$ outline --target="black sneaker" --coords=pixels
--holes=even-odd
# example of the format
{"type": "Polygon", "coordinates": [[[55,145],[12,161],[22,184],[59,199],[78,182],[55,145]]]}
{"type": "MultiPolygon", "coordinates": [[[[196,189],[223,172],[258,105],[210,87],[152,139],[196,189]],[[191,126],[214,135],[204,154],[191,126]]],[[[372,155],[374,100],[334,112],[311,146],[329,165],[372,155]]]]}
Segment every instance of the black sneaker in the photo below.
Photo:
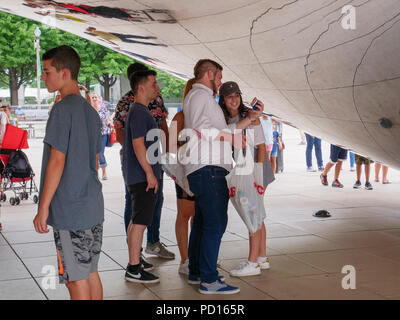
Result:
{"type": "Polygon", "coordinates": [[[353,188],[357,189],[361,187],[361,183],[358,179],[353,186],[353,188]]]}
{"type": "Polygon", "coordinates": [[[337,179],[332,183],[332,187],[339,188],[343,188],[343,184],[340,183],[338,179],[337,179]]]}
{"type": "Polygon", "coordinates": [[[154,268],[153,264],[150,263],[145,260],[143,254],[141,254],[140,257],[140,263],[142,264],[144,272],[145,271],[150,271],[154,269],[154,268]]]}
{"type": "Polygon", "coordinates": [[[373,190],[373,188],[370,182],[369,181],[365,183],[365,189],[369,190],[373,190]]]}
{"type": "Polygon", "coordinates": [[[132,266],[128,264],[125,275],[125,280],[130,282],[141,283],[157,283],[160,281],[158,277],[148,272],[144,271],[142,265],[132,266]]]}
{"type": "Polygon", "coordinates": [[[326,176],[322,174],[320,176],[321,182],[323,185],[328,186],[328,183],[327,176],[326,176]]]}

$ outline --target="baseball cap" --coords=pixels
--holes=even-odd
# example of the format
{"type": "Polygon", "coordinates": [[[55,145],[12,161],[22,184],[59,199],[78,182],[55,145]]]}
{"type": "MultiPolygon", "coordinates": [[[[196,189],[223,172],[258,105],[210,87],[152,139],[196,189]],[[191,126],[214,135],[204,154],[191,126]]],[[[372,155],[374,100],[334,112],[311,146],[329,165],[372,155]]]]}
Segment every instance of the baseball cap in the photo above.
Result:
{"type": "Polygon", "coordinates": [[[241,92],[237,83],[232,81],[228,81],[221,85],[219,92],[220,96],[229,96],[230,94],[237,93],[241,94],[241,92]]]}

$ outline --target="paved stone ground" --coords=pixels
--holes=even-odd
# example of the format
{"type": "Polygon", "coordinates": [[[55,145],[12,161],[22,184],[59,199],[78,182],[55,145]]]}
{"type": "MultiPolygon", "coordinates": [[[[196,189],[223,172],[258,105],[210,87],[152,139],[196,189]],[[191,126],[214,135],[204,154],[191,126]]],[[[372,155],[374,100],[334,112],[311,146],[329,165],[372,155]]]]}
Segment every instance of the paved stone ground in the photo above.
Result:
{"type": "MultiPolygon", "coordinates": [[[[179,255],[174,230],[176,215],[176,204],[175,191],[172,181],[166,176],[164,187],[165,200],[162,214],[161,229],[162,240],[176,255],[176,260],[168,261],[151,256],[147,258],[157,266],[154,272],[160,276],[161,283],[152,285],[133,284],[124,281],[124,272],[128,259],[123,221],[124,191],[119,162],[119,145],[106,150],[109,180],[102,183],[105,200],[105,221],[103,245],[99,268],[106,299],[266,299],[400,299],[400,212],[399,207],[400,173],[394,170],[389,171],[390,186],[373,182],[374,190],[354,190],[355,173],[349,171],[349,162],[345,163],[340,177],[346,188],[340,190],[321,186],[318,173],[307,173],[305,169],[305,146],[298,144],[300,140],[298,130],[284,126],[284,138],[287,147],[284,153],[285,170],[268,189],[265,197],[268,252],[271,264],[271,270],[264,270],[260,276],[237,278],[229,278],[229,271],[248,256],[248,234],[246,228],[231,205],[229,209],[229,222],[220,250],[221,267],[220,272],[226,276],[229,283],[240,287],[240,294],[229,296],[203,296],[197,292],[197,286],[188,285],[185,278],[178,274],[179,255]],[[342,289],[342,267],[350,264],[356,269],[356,290],[346,290],[342,289]],[[311,214],[320,209],[328,209],[333,217],[326,219],[315,218],[311,214]]],[[[68,299],[68,293],[65,287],[57,284],[55,289],[46,287],[52,283],[43,277],[49,272],[43,268],[48,265],[56,267],[57,262],[52,233],[41,235],[35,233],[32,222],[37,210],[31,199],[23,201],[19,206],[11,206],[8,201],[2,205],[0,218],[3,224],[3,230],[0,234],[0,299],[68,299]]],[[[30,148],[27,153],[36,174],[35,182],[39,182],[42,147],[42,140],[29,140],[30,148]]],[[[323,142],[323,152],[325,163],[329,156],[329,144],[323,142]]]]}

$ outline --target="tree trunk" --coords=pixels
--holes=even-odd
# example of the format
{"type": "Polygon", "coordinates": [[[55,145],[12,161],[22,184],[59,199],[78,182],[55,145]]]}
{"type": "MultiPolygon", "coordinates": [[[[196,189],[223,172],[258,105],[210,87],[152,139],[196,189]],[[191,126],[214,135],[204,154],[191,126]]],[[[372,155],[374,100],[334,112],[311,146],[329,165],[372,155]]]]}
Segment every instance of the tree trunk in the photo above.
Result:
{"type": "Polygon", "coordinates": [[[103,83],[104,91],[104,100],[109,101],[110,95],[110,78],[108,74],[103,74],[104,84],[103,83]]]}
{"type": "Polygon", "coordinates": [[[85,85],[85,86],[89,91],[90,93],[90,89],[91,79],[90,78],[86,78],[85,85]]]}
{"type": "Polygon", "coordinates": [[[11,105],[13,106],[17,106],[18,104],[18,79],[16,69],[17,68],[11,67],[9,69],[9,86],[11,101],[11,105]]]}

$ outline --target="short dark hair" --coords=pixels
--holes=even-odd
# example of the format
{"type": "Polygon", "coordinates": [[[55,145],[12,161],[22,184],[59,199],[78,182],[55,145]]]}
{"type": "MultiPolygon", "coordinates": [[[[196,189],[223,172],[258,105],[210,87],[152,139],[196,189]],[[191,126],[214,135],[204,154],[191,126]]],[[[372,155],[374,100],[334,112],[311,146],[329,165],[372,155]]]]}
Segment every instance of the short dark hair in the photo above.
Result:
{"type": "Polygon", "coordinates": [[[222,71],[223,67],[218,63],[210,59],[200,59],[196,64],[194,68],[194,76],[196,80],[198,80],[202,78],[207,71],[211,70],[215,75],[219,70],[222,71]]]}
{"type": "Polygon", "coordinates": [[[72,47],[65,45],[64,45],[51,49],[44,53],[41,60],[52,60],[51,65],[56,68],[57,72],[65,68],[70,71],[72,80],[78,80],[78,76],[81,64],[80,58],[76,51],[72,47]]]}
{"type": "Polygon", "coordinates": [[[130,81],[130,79],[133,73],[140,71],[144,71],[149,70],[148,67],[141,63],[137,62],[130,64],[128,68],[127,69],[127,76],[130,81]]]}
{"type": "Polygon", "coordinates": [[[156,76],[157,74],[155,71],[151,70],[146,70],[144,71],[138,71],[132,74],[130,79],[130,83],[133,94],[136,95],[138,90],[138,86],[141,84],[145,83],[147,80],[148,76],[156,76]]]}

